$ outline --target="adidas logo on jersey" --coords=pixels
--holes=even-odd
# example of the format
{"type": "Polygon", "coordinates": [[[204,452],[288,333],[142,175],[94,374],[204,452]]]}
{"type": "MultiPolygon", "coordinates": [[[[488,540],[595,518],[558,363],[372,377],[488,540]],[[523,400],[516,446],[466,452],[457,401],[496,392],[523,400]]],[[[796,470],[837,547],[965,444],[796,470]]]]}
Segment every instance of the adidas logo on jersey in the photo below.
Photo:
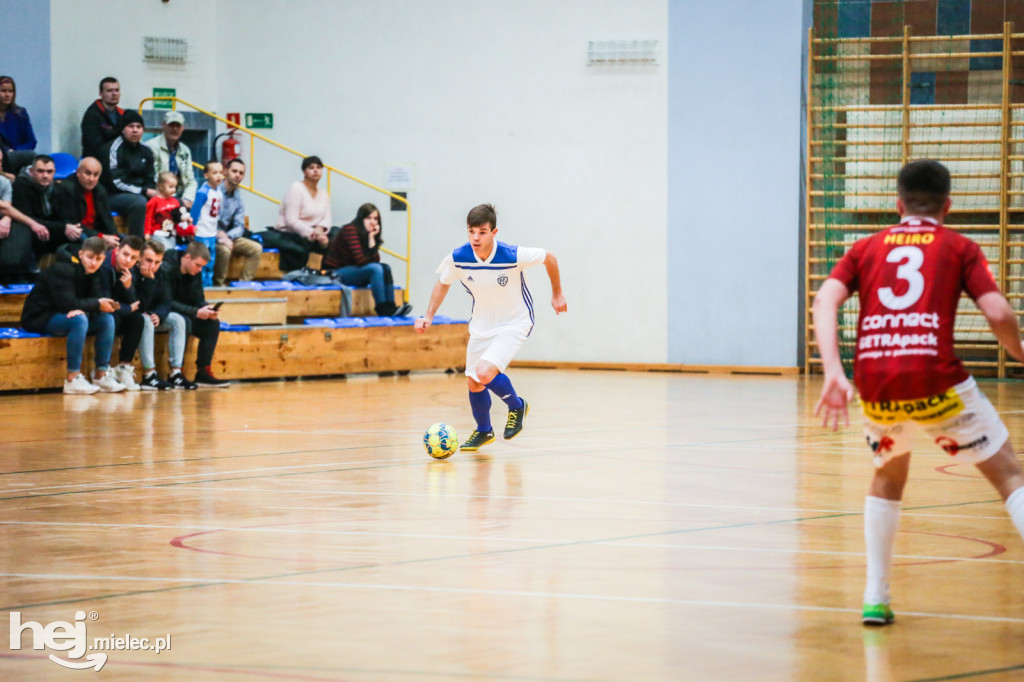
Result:
{"type": "Polygon", "coordinates": [[[473,282],[474,281],[475,281],[471,274],[467,277],[467,281],[473,282]]]}

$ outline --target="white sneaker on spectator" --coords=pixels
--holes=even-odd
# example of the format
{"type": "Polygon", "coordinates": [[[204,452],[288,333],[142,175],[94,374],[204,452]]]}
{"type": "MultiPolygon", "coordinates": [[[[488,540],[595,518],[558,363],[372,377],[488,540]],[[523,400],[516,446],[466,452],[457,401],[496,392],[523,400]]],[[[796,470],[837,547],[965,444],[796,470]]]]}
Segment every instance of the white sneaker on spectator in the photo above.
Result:
{"type": "Polygon", "coordinates": [[[65,380],[63,388],[63,394],[69,394],[86,395],[98,392],[100,388],[90,383],[83,374],[79,373],[70,381],[65,380]]]}
{"type": "Polygon", "coordinates": [[[105,375],[99,379],[94,378],[95,385],[103,392],[113,393],[125,391],[125,386],[116,380],[113,371],[107,371],[105,375]]]}
{"type": "Polygon", "coordinates": [[[123,385],[127,391],[137,391],[141,390],[140,385],[135,381],[134,374],[134,367],[130,366],[120,365],[112,369],[115,380],[123,385]]]}

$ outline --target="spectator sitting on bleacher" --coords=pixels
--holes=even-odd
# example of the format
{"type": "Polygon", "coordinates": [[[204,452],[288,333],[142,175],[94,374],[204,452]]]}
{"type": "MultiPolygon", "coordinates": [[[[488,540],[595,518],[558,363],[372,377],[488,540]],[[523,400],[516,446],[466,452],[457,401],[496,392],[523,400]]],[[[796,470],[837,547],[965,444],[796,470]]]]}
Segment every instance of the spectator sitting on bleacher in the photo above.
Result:
{"type": "Polygon", "coordinates": [[[77,252],[77,244],[85,239],[96,236],[101,237],[107,244],[108,249],[116,248],[120,241],[110,210],[106,191],[99,183],[102,168],[100,162],[94,158],[87,157],[80,160],[76,173],[56,184],[52,199],[57,219],[61,222],[79,228],[81,233],[77,240],[68,240],[73,242],[72,248],[77,252]]]}
{"type": "Polygon", "coordinates": [[[258,242],[245,236],[245,209],[239,188],[244,177],[246,168],[243,162],[236,158],[226,164],[224,180],[222,186],[224,198],[222,208],[218,217],[218,227],[213,282],[214,286],[226,286],[229,267],[232,256],[237,255],[244,260],[239,277],[239,281],[250,281],[254,279],[258,268],[263,246],[258,242]]]}
{"type": "Polygon", "coordinates": [[[223,193],[220,187],[224,177],[223,166],[219,161],[209,161],[206,166],[204,176],[206,180],[198,191],[196,200],[191,209],[192,220],[195,226],[195,239],[206,245],[211,254],[211,259],[204,267],[201,274],[203,287],[212,286],[214,262],[216,251],[218,218],[223,202],[223,193]]]}
{"type": "Polygon", "coordinates": [[[0,284],[23,283],[33,281],[36,261],[33,245],[33,234],[48,234],[47,228],[14,207],[11,201],[13,194],[12,186],[3,182],[7,179],[0,175],[0,284]]]}
{"type": "Polygon", "coordinates": [[[77,256],[70,262],[58,262],[43,272],[25,301],[21,317],[21,325],[30,332],[67,337],[67,374],[63,390],[67,394],[90,394],[98,391],[119,392],[125,389],[108,371],[114,336],[114,323],[111,313],[118,309],[117,301],[102,296],[98,272],[103,263],[106,246],[101,238],[96,237],[85,240],[77,256]],[[87,333],[95,333],[95,383],[91,384],[80,371],[87,333]]]}
{"type": "Polygon", "coordinates": [[[278,249],[280,254],[280,267],[283,273],[305,267],[311,252],[324,253],[329,242],[328,236],[331,225],[330,196],[317,187],[323,173],[323,164],[318,156],[303,158],[301,166],[304,176],[303,180],[292,184],[281,205],[275,225],[262,233],[264,247],[278,249]]]}
{"type": "Polygon", "coordinates": [[[16,104],[16,85],[10,76],[0,76],[0,136],[3,140],[2,144],[5,148],[5,171],[16,175],[21,168],[30,164],[36,155],[35,150],[37,142],[27,110],[16,104]]]}
{"type": "Polygon", "coordinates": [[[185,390],[196,389],[198,385],[184,378],[181,371],[187,336],[186,320],[179,314],[170,311],[170,294],[165,272],[160,271],[166,250],[161,242],[150,240],[145,242],[140,259],[134,273],[136,282],[136,291],[139,298],[144,324],[139,349],[143,372],[141,389],[161,391],[175,388],[185,390]],[[164,381],[157,375],[155,360],[155,331],[170,331],[168,342],[170,377],[176,377],[175,385],[164,381]]]}
{"type": "Polygon", "coordinates": [[[101,80],[99,86],[99,98],[85,110],[81,123],[82,157],[92,157],[99,158],[104,145],[120,135],[122,127],[121,118],[125,111],[118,106],[120,99],[120,87],[118,81],[112,77],[106,77],[101,80]]]}
{"type": "Polygon", "coordinates": [[[399,310],[394,301],[394,286],[390,265],[380,262],[379,248],[382,243],[380,213],[376,206],[371,203],[366,203],[359,207],[356,216],[352,222],[335,231],[332,237],[323,264],[324,269],[332,269],[343,284],[360,287],[370,285],[375,303],[375,310],[378,316],[406,316],[411,310],[412,306],[405,302],[399,310]]]}
{"type": "Polygon", "coordinates": [[[167,172],[174,174],[178,181],[176,195],[187,210],[191,209],[199,186],[195,176],[190,148],[181,140],[184,129],[184,115],[177,111],[168,111],[164,116],[161,134],[144,143],[152,150],[154,157],[154,166],[156,174],[167,172]]]}
{"type": "MultiPolygon", "coordinates": [[[[219,315],[214,306],[206,302],[200,273],[210,258],[209,249],[202,242],[192,241],[184,252],[173,250],[166,252],[160,272],[165,274],[171,299],[170,309],[185,318],[188,332],[199,339],[196,363],[197,369],[194,381],[201,387],[227,387],[230,382],[219,380],[213,376],[211,367],[220,331],[219,315]]],[[[170,376],[168,380],[173,384],[183,375],[179,372],[170,376]]]]}
{"type": "Polygon", "coordinates": [[[133,235],[123,240],[118,248],[109,250],[100,271],[100,282],[103,295],[116,301],[121,305],[114,314],[115,336],[121,336],[119,351],[119,363],[111,371],[115,379],[129,391],[139,391],[141,386],[135,381],[133,361],[136,351],[139,347],[144,325],[140,304],[135,285],[134,268],[139,259],[143,244],[143,239],[133,235]]]}
{"type": "Polygon", "coordinates": [[[146,211],[145,234],[146,238],[158,241],[167,249],[174,249],[178,241],[184,243],[194,240],[195,230],[189,213],[175,196],[178,181],[176,176],[169,172],[163,172],[158,175],[157,195],[148,200],[146,211]]]}
{"type": "Polygon", "coordinates": [[[55,166],[53,159],[46,155],[37,155],[26,173],[20,173],[13,184],[12,201],[13,206],[34,221],[25,228],[12,224],[12,230],[4,246],[21,253],[11,254],[13,261],[21,263],[16,268],[33,272],[39,257],[44,253],[54,251],[59,245],[78,237],[80,231],[76,226],[60,222],[53,201],[53,185],[55,166]]]}
{"type": "Polygon", "coordinates": [[[126,218],[130,234],[144,236],[146,205],[149,198],[156,195],[153,154],[150,148],[140,143],[144,130],[142,116],[134,110],[127,110],[122,117],[122,131],[120,136],[103,146],[100,158],[103,168],[102,181],[109,195],[109,202],[112,210],[126,218]]]}

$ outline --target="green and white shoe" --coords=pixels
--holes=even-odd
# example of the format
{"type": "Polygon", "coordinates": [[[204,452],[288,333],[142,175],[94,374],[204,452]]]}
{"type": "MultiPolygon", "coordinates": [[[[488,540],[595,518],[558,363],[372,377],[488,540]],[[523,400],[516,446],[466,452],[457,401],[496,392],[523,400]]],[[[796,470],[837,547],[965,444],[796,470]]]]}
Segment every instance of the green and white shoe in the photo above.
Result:
{"type": "Polygon", "coordinates": [[[889,605],[885,603],[871,604],[863,604],[862,621],[864,625],[886,625],[894,622],[894,614],[889,605]]]}

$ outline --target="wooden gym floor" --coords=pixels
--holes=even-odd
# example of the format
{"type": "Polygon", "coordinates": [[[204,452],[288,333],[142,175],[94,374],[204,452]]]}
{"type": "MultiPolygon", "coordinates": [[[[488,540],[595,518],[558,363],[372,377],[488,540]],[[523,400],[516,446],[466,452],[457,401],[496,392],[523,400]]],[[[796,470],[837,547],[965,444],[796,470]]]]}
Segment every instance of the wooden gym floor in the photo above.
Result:
{"type": "MultiPolygon", "coordinates": [[[[430,372],[403,377],[237,384],[228,390],[63,397],[59,394],[0,396],[4,418],[0,441],[0,610],[44,626],[83,614],[87,637],[172,637],[167,651],[112,651],[97,679],[510,681],[715,680],[1007,680],[1024,678],[1024,548],[996,495],[977,473],[921,442],[905,502],[893,586],[897,623],[883,630],[858,624],[864,562],[860,510],[872,468],[857,425],[835,435],[820,429],[810,414],[820,385],[818,378],[527,370],[510,373],[532,409],[521,437],[436,463],[420,447],[421,432],[434,421],[450,422],[464,438],[471,428],[463,377],[430,372]]],[[[32,650],[32,630],[24,630],[21,649],[0,648],[0,678],[8,680],[91,679],[92,671],[66,671],[46,655],[72,659],[67,651],[32,650]]],[[[1024,383],[981,382],[1019,441],[1024,442],[1024,383]]],[[[500,429],[504,412],[495,400],[495,426],[500,429]]]]}

